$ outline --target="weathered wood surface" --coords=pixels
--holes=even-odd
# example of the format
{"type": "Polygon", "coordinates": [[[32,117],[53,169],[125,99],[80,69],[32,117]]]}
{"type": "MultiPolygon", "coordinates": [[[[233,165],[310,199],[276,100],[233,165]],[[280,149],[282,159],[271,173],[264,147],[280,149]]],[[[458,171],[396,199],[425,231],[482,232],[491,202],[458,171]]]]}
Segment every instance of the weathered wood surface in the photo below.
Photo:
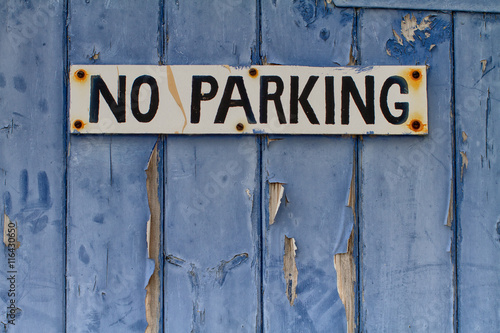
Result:
{"type": "Polygon", "coordinates": [[[6,245],[0,264],[0,312],[5,332],[145,332],[147,325],[145,288],[154,269],[154,260],[147,259],[149,252],[161,255],[157,264],[157,291],[150,299],[159,312],[150,311],[150,321],[161,331],[235,331],[242,332],[345,331],[349,325],[338,292],[337,275],[344,289],[348,268],[334,269],[334,254],[345,252],[355,213],[360,223],[355,227],[354,254],[359,291],[345,303],[357,306],[351,327],[358,331],[493,332],[499,330],[499,284],[498,151],[495,145],[499,87],[498,56],[499,16],[487,14],[422,12],[418,11],[334,8],[330,1],[299,0],[217,1],[25,1],[10,0],[0,3],[2,60],[0,66],[0,191],[2,195],[2,223],[17,222],[19,247],[16,251],[16,325],[7,325],[8,283],[8,253],[6,245]],[[243,136],[69,136],[66,131],[66,76],[67,64],[114,64],[287,64],[316,66],[410,64],[428,64],[429,136],[423,137],[243,136]],[[154,215],[148,205],[146,169],[155,143],[159,157],[148,178],[160,177],[159,185],[149,182],[149,191],[159,191],[154,215]],[[279,194],[280,184],[284,183],[284,193],[272,226],[269,222],[270,185],[279,194]],[[164,227],[155,231],[155,251],[148,251],[146,224],[152,215],[164,227]]]}
{"type": "Polygon", "coordinates": [[[360,150],[360,252],[361,266],[360,277],[362,302],[360,308],[360,329],[364,331],[385,331],[389,332],[414,331],[453,332],[453,264],[450,252],[451,229],[447,226],[453,197],[452,154],[452,77],[451,48],[452,24],[450,15],[431,12],[413,12],[389,10],[362,10],[359,21],[359,51],[362,65],[405,64],[428,65],[428,87],[429,135],[424,137],[364,137],[360,150]],[[420,26],[415,29],[401,29],[411,24],[413,20],[420,26]]]}
{"type": "Polygon", "coordinates": [[[499,110],[500,86],[499,57],[500,23],[498,15],[468,14],[457,14],[455,18],[455,76],[456,116],[457,126],[456,135],[457,149],[456,160],[457,165],[456,174],[458,206],[458,327],[460,332],[495,332],[500,326],[500,214],[499,210],[500,192],[498,184],[500,177],[500,167],[498,143],[500,139],[500,132],[496,127],[500,122],[499,110]]]}
{"type": "Polygon", "coordinates": [[[2,255],[0,261],[0,301],[1,330],[11,332],[59,332],[64,329],[65,263],[64,223],[65,217],[65,153],[64,106],[65,102],[64,87],[64,45],[61,41],[65,32],[63,3],[39,1],[24,2],[3,0],[0,4],[0,46],[2,53],[0,64],[0,192],[2,196],[2,228],[9,220],[17,225],[17,241],[21,244],[15,252],[15,262],[13,267],[9,267],[9,253],[7,245],[2,242],[2,255]],[[10,325],[6,315],[14,299],[15,319],[10,325]]]}
{"type": "MultiPolygon", "coordinates": [[[[253,136],[171,136],[166,137],[165,202],[165,304],[164,323],[166,332],[221,332],[227,330],[241,332],[254,332],[259,330],[261,325],[260,298],[261,280],[260,273],[260,180],[259,139],[253,136]]],[[[252,1],[212,1],[170,1],[166,3],[166,20],[168,40],[166,56],[167,64],[207,64],[250,65],[252,53],[256,46],[256,6],[252,1]]]]}
{"type": "MultiPolygon", "coordinates": [[[[147,258],[146,226],[150,215],[146,190],[146,169],[151,152],[157,140],[157,136],[78,136],[72,135],[69,148],[68,179],[67,274],[67,332],[144,332],[147,327],[145,305],[145,287],[150,269],[147,258]]],[[[156,2],[121,2],[69,1],[68,49],[69,64],[101,63],[106,64],[157,64],[159,60],[158,49],[158,30],[159,8],[156,2]]]]}
{"type": "MultiPolygon", "coordinates": [[[[263,212],[263,250],[264,332],[341,332],[347,329],[345,310],[337,291],[337,275],[334,265],[334,254],[347,251],[347,243],[353,224],[353,210],[347,206],[351,187],[355,141],[349,137],[327,136],[270,136],[263,147],[262,160],[263,212]],[[284,194],[273,225],[269,224],[269,201],[274,199],[269,196],[269,183],[284,183],[284,194]],[[298,250],[293,253],[294,244],[298,250]]],[[[350,61],[354,15],[354,10],[341,10],[325,4],[301,1],[294,2],[263,0],[262,5],[262,43],[263,60],[273,64],[288,65],[331,66],[347,65],[350,61]]]]}

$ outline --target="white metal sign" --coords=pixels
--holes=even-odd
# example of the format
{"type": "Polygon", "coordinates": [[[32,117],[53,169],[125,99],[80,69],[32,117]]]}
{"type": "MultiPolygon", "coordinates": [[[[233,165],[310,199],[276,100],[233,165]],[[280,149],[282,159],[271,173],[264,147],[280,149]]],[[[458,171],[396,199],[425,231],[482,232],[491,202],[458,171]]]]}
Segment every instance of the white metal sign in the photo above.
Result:
{"type": "Polygon", "coordinates": [[[271,66],[234,67],[212,65],[208,66],[86,65],[73,65],[70,74],[70,126],[73,133],[134,133],[175,134],[374,134],[387,135],[428,134],[427,111],[426,66],[323,67],[271,66]]]}

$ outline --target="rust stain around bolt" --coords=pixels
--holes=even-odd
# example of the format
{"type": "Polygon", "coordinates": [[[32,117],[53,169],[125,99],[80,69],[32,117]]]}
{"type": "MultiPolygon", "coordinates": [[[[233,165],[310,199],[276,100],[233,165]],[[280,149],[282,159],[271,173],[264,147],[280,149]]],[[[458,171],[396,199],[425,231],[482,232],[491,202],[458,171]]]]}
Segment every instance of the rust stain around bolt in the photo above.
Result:
{"type": "Polygon", "coordinates": [[[83,129],[84,125],[83,121],[79,120],[75,120],[73,123],[73,128],[77,130],[83,129]]]}
{"type": "Polygon", "coordinates": [[[80,69],[76,71],[75,71],[74,75],[75,79],[82,82],[85,81],[85,80],[87,76],[87,72],[85,70],[81,69],[80,69]]]}
{"type": "Polygon", "coordinates": [[[243,131],[244,127],[245,126],[241,123],[239,123],[236,125],[236,129],[239,131],[243,131]]]}
{"type": "Polygon", "coordinates": [[[416,90],[420,89],[424,80],[424,74],[420,68],[408,68],[410,69],[405,69],[401,72],[401,76],[402,76],[406,79],[408,84],[411,88],[416,90]]]}
{"type": "Polygon", "coordinates": [[[411,121],[410,122],[408,126],[412,131],[417,132],[421,132],[427,126],[420,121],[421,120],[415,119],[411,121]]]}
{"type": "Polygon", "coordinates": [[[256,77],[258,74],[258,70],[255,68],[250,68],[249,71],[249,75],[253,77],[256,77]]]}

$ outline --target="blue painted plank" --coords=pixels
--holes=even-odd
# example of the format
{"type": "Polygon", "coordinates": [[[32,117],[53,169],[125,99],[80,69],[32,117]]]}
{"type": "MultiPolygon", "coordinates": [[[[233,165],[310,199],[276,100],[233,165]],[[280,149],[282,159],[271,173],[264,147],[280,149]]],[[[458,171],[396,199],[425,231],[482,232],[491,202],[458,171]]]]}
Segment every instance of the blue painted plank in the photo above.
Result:
{"type": "MultiPolygon", "coordinates": [[[[75,332],[144,332],[147,324],[145,310],[147,259],[146,228],[150,213],[147,199],[145,169],[157,137],[153,136],[71,136],[70,156],[68,170],[68,202],[69,206],[67,264],[68,297],[67,302],[67,331],[75,332]]],[[[157,64],[159,60],[157,48],[159,7],[157,2],[122,2],[70,1],[69,48],[69,64],[95,63],[110,64],[157,64]]]]}
{"type": "Polygon", "coordinates": [[[455,65],[457,140],[457,183],[459,240],[458,247],[458,316],[460,332],[495,332],[500,326],[500,270],[500,217],[498,206],[500,201],[499,178],[500,168],[498,144],[500,136],[497,126],[500,122],[498,111],[500,95],[500,64],[498,56],[500,49],[498,42],[500,35],[500,20],[496,15],[457,14],[455,18],[455,65]]]}
{"type": "MultiPolygon", "coordinates": [[[[263,209],[264,259],[263,263],[264,317],[264,332],[344,332],[347,326],[345,310],[337,291],[337,275],[333,264],[335,254],[345,252],[353,223],[353,214],[351,208],[347,207],[353,168],[354,140],[348,137],[320,136],[272,136],[264,147],[262,155],[263,209]],[[297,250],[295,259],[298,272],[296,291],[297,297],[291,306],[287,290],[289,283],[284,271],[285,237],[295,239],[297,250]],[[269,225],[269,182],[285,182],[285,193],[274,224],[269,225]]],[[[264,0],[262,4],[262,47],[264,60],[271,63],[294,65],[329,66],[347,65],[350,59],[354,14],[354,10],[341,10],[313,1],[303,1],[291,2],[264,0]]]]}
{"type": "Polygon", "coordinates": [[[272,141],[263,152],[263,168],[265,192],[263,205],[266,209],[264,263],[264,325],[266,332],[346,332],[346,316],[344,306],[337,293],[337,275],[333,264],[335,254],[346,252],[348,239],[353,225],[353,215],[348,203],[352,173],[353,151],[353,139],[334,137],[287,136],[278,141],[272,141]],[[285,236],[295,239],[297,250],[295,259],[298,272],[296,293],[297,297],[291,306],[287,292],[288,285],[285,281],[284,260],[285,236]],[[267,182],[284,182],[285,194],[274,223],[269,225],[267,206],[269,201],[267,182]]]}
{"type": "Polygon", "coordinates": [[[319,4],[313,0],[304,0],[291,2],[271,0],[262,0],[262,51],[264,63],[275,64],[322,66],[346,66],[349,62],[353,16],[353,9],[336,9],[331,5],[319,4]]]}
{"type": "MultiPolygon", "coordinates": [[[[259,211],[260,197],[259,140],[252,136],[172,136],[166,138],[165,201],[165,307],[165,332],[224,332],[228,331],[247,332],[259,331],[260,324],[260,220],[259,211]]],[[[256,42],[256,8],[254,2],[246,1],[170,1],[166,3],[166,20],[168,36],[167,55],[168,64],[209,64],[250,65],[256,42]]]]}
{"type": "Polygon", "coordinates": [[[64,46],[61,41],[65,30],[63,1],[55,2],[35,1],[26,2],[12,1],[1,1],[0,6],[2,25],[0,32],[0,43],[3,55],[0,64],[0,189],[2,197],[1,227],[9,220],[16,224],[20,245],[13,258],[2,240],[2,254],[0,258],[0,313],[3,331],[14,332],[60,332],[64,330],[64,264],[65,175],[64,89],[64,46]],[[15,318],[5,317],[12,300],[15,318]]]}
{"type": "Polygon", "coordinates": [[[450,251],[451,229],[447,226],[452,195],[452,149],[450,40],[452,36],[450,15],[428,12],[413,12],[389,10],[362,10],[360,17],[360,55],[363,65],[428,64],[428,99],[429,135],[422,137],[364,137],[361,148],[360,209],[361,290],[363,300],[360,311],[361,331],[388,332],[414,331],[453,332],[453,268],[450,251]],[[413,17],[420,24],[424,22],[414,33],[403,35],[401,23],[413,17]]]}
{"type": "Polygon", "coordinates": [[[440,1],[428,0],[421,0],[417,1],[411,0],[333,0],[334,4],[340,7],[373,8],[385,8],[415,10],[441,10],[458,11],[481,12],[485,12],[496,13],[500,12],[500,3],[496,0],[444,0],[440,1]]]}

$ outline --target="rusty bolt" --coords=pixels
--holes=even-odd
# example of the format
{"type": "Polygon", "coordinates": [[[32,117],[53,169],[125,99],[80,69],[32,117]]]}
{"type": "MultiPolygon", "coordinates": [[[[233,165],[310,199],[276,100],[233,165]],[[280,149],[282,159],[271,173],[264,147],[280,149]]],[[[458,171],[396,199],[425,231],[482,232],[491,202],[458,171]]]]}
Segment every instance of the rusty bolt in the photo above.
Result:
{"type": "Polygon", "coordinates": [[[253,68],[250,68],[249,71],[249,75],[252,76],[256,76],[258,72],[257,73],[257,69],[253,68]]]}
{"type": "Polygon", "coordinates": [[[236,128],[238,131],[242,131],[244,129],[244,125],[242,123],[238,123],[236,126],[236,128]]]}
{"type": "Polygon", "coordinates": [[[83,122],[80,120],[76,120],[73,124],[76,129],[81,129],[83,126],[83,122]]]}
{"type": "Polygon", "coordinates": [[[76,74],[78,78],[83,79],[85,76],[86,75],[84,70],[78,70],[76,74]]]}
{"type": "Polygon", "coordinates": [[[421,126],[421,125],[420,121],[416,120],[415,120],[411,122],[411,125],[412,129],[417,131],[420,130],[421,126]]]}
{"type": "Polygon", "coordinates": [[[419,79],[420,77],[420,72],[416,70],[412,72],[412,77],[415,79],[419,79]]]}

